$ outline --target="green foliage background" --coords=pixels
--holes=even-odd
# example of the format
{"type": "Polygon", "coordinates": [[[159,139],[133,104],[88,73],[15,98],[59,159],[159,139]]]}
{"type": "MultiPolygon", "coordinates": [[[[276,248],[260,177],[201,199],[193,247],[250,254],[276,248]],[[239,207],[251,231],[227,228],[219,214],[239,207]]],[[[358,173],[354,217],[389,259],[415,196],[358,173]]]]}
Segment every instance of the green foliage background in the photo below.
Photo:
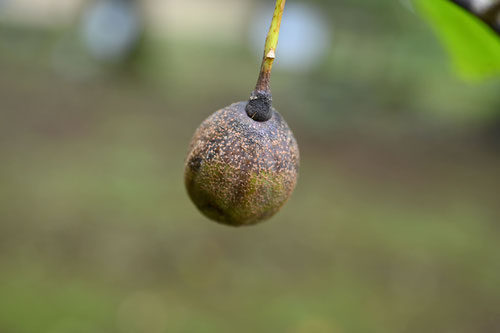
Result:
{"type": "Polygon", "coordinates": [[[459,74],[464,78],[474,80],[500,75],[500,39],[496,33],[483,22],[477,18],[451,2],[446,0],[417,0],[416,2],[424,16],[432,23],[453,59],[455,67],[459,74]]]}
{"type": "MultiPolygon", "coordinates": [[[[498,196],[500,161],[498,153],[499,82],[497,77],[471,85],[450,72],[448,56],[427,23],[395,1],[317,1],[335,28],[333,46],[327,58],[311,73],[299,74],[276,70],[273,79],[274,103],[295,131],[302,153],[301,179],[292,200],[276,218],[255,228],[235,229],[219,226],[203,218],[190,203],[183,186],[183,165],[188,143],[195,128],[208,114],[234,101],[246,99],[255,82],[259,62],[248,48],[243,34],[240,42],[186,39],[165,40],[147,36],[139,56],[123,68],[104,69],[100,76],[80,81],[59,75],[53,68],[53,49],[67,29],[44,30],[4,24],[0,25],[0,333],[62,333],[269,332],[346,333],[497,332],[500,327],[500,241],[498,196]]],[[[452,10],[443,20],[462,20],[464,16],[452,10]]],[[[428,2],[418,7],[436,20],[428,2]]],[[[473,51],[461,40],[461,50],[473,51]]]]}

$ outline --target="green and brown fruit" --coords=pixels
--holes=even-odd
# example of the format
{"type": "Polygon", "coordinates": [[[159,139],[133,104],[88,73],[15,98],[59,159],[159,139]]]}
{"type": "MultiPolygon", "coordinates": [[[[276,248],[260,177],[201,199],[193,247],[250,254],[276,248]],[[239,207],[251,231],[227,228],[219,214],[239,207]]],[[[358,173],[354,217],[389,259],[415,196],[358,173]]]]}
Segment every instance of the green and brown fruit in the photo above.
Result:
{"type": "Polygon", "coordinates": [[[278,212],[290,197],[297,183],[299,163],[299,150],[292,132],[282,117],[272,106],[272,97],[270,89],[270,78],[276,50],[281,21],[286,0],[277,0],[272,22],[266,42],[263,60],[257,84],[248,101],[236,103],[216,112],[201,124],[192,140],[185,168],[185,182],[189,195],[200,211],[208,217],[220,223],[232,226],[241,226],[254,225],[271,217],[278,212]]]}
{"type": "Polygon", "coordinates": [[[191,199],[203,214],[217,222],[232,226],[252,225],[272,217],[288,200],[297,183],[299,163],[299,149],[295,138],[289,127],[280,114],[273,108],[269,108],[270,119],[266,121],[255,121],[248,113],[248,102],[238,102],[218,111],[203,122],[196,132],[192,140],[185,167],[185,183],[191,199]]]}

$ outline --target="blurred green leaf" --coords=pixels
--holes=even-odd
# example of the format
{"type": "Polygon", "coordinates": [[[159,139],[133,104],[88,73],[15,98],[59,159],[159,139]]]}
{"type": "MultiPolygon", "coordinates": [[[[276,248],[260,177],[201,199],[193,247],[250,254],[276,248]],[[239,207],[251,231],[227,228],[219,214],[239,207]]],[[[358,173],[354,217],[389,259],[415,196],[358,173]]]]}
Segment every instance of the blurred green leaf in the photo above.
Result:
{"type": "Polygon", "coordinates": [[[482,79],[500,74],[500,38],[482,21],[456,5],[447,0],[417,0],[416,2],[423,16],[429,20],[447,49],[451,56],[456,70],[461,77],[467,80],[477,80],[482,79]]]}

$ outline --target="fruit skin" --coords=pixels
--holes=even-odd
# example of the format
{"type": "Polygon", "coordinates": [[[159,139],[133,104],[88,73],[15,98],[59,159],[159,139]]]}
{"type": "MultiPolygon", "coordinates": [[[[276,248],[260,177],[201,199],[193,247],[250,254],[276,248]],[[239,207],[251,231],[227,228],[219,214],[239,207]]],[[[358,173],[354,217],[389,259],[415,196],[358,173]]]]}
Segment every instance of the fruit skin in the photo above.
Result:
{"type": "Polygon", "coordinates": [[[272,118],[265,122],[258,122],[249,117],[245,109],[249,102],[238,102],[218,111],[205,120],[196,131],[191,143],[185,166],[185,185],[192,200],[201,212],[209,218],[223,224],[234,226],[243,226],[256,224],[273,216],[284,205],[291,195],[297,183],[299,164],[299,149],[294,135],[282,117],[276,110],[272,108],[272,118]]]}

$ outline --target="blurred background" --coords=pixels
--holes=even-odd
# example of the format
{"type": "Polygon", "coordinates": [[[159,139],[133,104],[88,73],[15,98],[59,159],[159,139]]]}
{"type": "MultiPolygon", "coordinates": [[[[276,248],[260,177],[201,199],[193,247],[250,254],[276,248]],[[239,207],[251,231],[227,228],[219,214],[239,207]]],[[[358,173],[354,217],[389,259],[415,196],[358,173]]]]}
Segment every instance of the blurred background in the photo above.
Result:
{"type": "MultiPolygon", "coordinates": [[[[387,0],[288,1],[272,84],[275,107],[284,115],[299,141],[302,158],[300,182],[292,199],[277,217],[254,228],[232,229],[207,221],[192,205],[183,187],[183,165],[191,135],[202,120],[218,109],[248,97],[255,84],[274,1],[186,0],[0,0],[0,333],[281,332],[302,333],[401,332],[478,333],[500,332],[500,76],[465,79],[416,2],[387,0]]],[[[463,50],[474,48],[465,42],[463,50]]]]}

